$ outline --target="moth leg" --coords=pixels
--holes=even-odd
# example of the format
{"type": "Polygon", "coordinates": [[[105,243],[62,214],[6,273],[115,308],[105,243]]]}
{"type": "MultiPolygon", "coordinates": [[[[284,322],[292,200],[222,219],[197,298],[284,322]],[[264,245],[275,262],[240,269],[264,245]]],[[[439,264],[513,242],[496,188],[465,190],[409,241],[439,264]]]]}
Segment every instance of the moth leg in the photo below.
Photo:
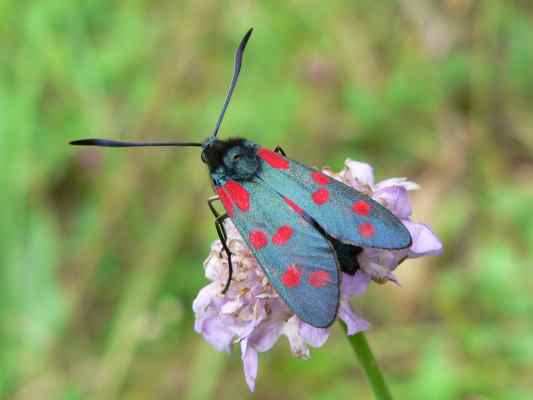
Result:
{"type": "Polygon", "coordinates": [[[207,202],[210,209],[215,218],[219,218],[220,214],[215,208],[212,204],[216,201],[220,201],[219,196],[216,195],[209,198],[208,198],[207,202]]]}
{"type": "Polygon", "coordinates": [[[222,244],[223,249],[226,253],[228,261],[229,272],[228,273],[228,278],[224,288],[221,294],[225,294],[229,288],[232,278],[233,272],[232,261],[231,257],[232,255],[227,245],[227,234],[223,222],[228,217],[227,213],[219,216],[215,220],[215,226],[220,240],[222,244]]]}
{"type": "MultiPolygon", "coordinates": [[[[216,196],[209,197],[207,202],[210,209],[215,218],[215,225],[217,224],[216,221],[217,219],[221,218],[221,214],[217,211],[213,204],[216,201],[220,201],[219,196],[215,195],[216,196]]],[[[224,248],[219,252],[219,256],[221,256],[222,252],[223,250],[224,252],[224,248]]],[[[219,237],[222,242],[225,242],[225,238],[223,241],[219,233],[219,237]]],[[[221,225],[223,229],[224,228],[222,223],[221,225]]],[[[222,218],[221,221],[226,218],[222,218]]],[[[226,213],[224,215],[227,217],[226,213]]],[[[218,227],[217,229],[217,234],[218,232],[218,227]]],[[[225,230],[222,231],[225,233],[225,230]]]]}
{"type": "Polygon", "coordinates": [[[274,152],[275,152],[282,155],[286,157],[286,154],[282,148],[281,148],[278,144],[274,150],[274,152]]]}

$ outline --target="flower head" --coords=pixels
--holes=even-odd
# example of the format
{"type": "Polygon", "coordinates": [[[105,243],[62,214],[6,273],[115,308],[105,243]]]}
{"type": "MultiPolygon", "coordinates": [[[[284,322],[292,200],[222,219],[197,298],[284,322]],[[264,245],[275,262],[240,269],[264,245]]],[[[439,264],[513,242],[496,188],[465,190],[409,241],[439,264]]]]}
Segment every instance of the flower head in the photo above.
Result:
{"type": "MultiPolygon", "coordinates": [[[[230,352],[233,343],[240,344],[246,382],[250,390],[254,389],[258,368],[258,353],[270,350],[282,335],[288,339],[292,353],[297,357],[310,358],[309,347],[322,347],[329,335],[329,329],[316,328],[301,321],[288,307],[275,291],[231,221],[227,221],[225,225],[228,236],[227,244],[232,253],[233,279],[228,291],[222,294],[228,275],[228,262],[219,240],[215,241],[204,264],[206,277],[212,282],[200,290],[193,304],[196,319],[195,328],[217,350],[230,352]]],[[[367,164],[347,159],[343,170],[336,174],[326,169],[325,173],[368,195],[388,208],[402,221],[411,234],[413,241],[410,248],[396,251],[365,248],[358,256],[359,269],[353,276],[343,273],[338,317],[347,325],[349,335],[368,329],[369,324],[351,309],[350,298],[363,294],[371,280],[381,283],[388,281],[398,282],[392,271],[407,258],[439,254],[442,248],[441,243],[427,226],[410,221],[411,207],[407,192],[419,188],[416,184],[403,178],[393,178],[374,184],[372,168],[367,164]]]]}

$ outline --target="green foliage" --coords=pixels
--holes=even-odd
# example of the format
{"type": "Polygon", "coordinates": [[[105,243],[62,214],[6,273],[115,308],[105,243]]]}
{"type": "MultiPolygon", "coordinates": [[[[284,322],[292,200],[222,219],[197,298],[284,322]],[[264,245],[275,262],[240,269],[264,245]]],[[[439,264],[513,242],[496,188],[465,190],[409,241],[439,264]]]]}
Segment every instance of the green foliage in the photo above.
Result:
{"type": "MultiPolygon", "coordinates": [[[[238,354],[218,354],[193,332],[192,300],[205,281],[201,264],[215,235],[208,210],[199,200],[210,195],[209,180],[196,150],[103,150],[70,148],[67,141],[92,136],[139,139],[170,138],[201,140],[211,131],[230,78],[234,47],[249,25],[256,28],[245,57],[243,74],[222,129],[222,136],[242,135],[272,147],[280,143],[291,156],[307,163],[340,169],[346,157],[372,163],[379,178],[405,175],[420,183],[424,190],[414,194],[415,218],[428,222],[445,242],[444,256],[400,267],[401,288],[374,287],[354,306],[374,324],[368,336],[397,399],[528,399],[533,393],[533,317],[531,247],[533,240],[533,149],[532,120],[533,9],[527,2],[485,1],[333,1],[314,4],[267,2],[232,5],[214,2],[132,1],[128,2],[47,0],[35,2],[1,0],[0,5],[0,265],[0,399],[239,398],[248,396],[238,354]]],[[[256,398],[372,398],[340,329],[334,328],[331,340],[308,361],[293,359],[285,343],[261,357],[256,398]]]]}

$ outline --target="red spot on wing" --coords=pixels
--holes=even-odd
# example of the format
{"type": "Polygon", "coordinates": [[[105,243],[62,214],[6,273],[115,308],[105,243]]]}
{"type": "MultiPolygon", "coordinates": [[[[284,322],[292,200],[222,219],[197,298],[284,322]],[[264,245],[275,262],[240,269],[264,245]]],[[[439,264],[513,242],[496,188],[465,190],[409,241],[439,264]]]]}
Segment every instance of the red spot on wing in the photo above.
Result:
{"type": "Polygon", "coordinates": [[[250,203],[249,198],[249,193],[245,188],[235,181],[230,180],[223,186],[228,193],[232,200],[237,206],[240,210],[245,212],[249,210],[250,203]]]}
{"type": "Polygon", "coordinates": [[[352,211],[362,216],[368,216],[371,210],[371,205],[365,201],[361,200],[357,200],[352,206],[352,211]]]}
{"type": "Polygon", "coordinates": [[[285,201],[297,214],[301,215],[303,214],[303,210],[291,200],[285,197],[284,198],[285,201]]]}
{"type": "Polygon", "coordinates": [[[289,266],[283,275],[281,279],[284,286],[288,288],[292,288],[299,285],[300,283],[301,277],[301,273],[297,266],[293,264],[289,266]]]}
{"type": "Polygon", "coordinates": [[[289,161],[284,158],[279,154],[265,148],[262,148],[257,151],[258,156],[268,163],[272,167],[278,169],[289,169],[289,161]]]}
{"type": "Polygon", "coordinates": [[[252,230],[249,235],[249,239],[253,247],[257,250],[258,250],[264,247],[268,244],[268,238],[265,232],[264,232],[260,230],[252,230]]]}
{"type": "Polygon", "coordinates": [[[317,288],[319,288],[323,287],[330,282],[330,273],[326,271],[322,270],[317,270],[319,271],[314,271],[310,276],[308,282],[309,280],[309,284],[317,288]]]}
{"type": "Polygon", "coordinates": [[[312,178],[314,182],[321,185],[325,185],[329,183],[329,177],[317,171],[314,171],[311,175],[312,178]]]}
{"type": "Polygon", "coordinates": [[[226,192],[223,187],[216,187],[216,191],[227,213],[229,217],[233,217],[233,205],[231,200],[229,196],[226,192]]]}
{"type": "Polygon", "coordinates": [[[318,205],[322,205],[326,203],[328,201],[329,197],[329,192],[326,188],[321,188],[312,193],[312,198],[314,202],[318,205]]]}
{"type": "Polygon", "coordinates": [[[374,235],[374,228],[372,224],[367,222],[365,222],[358,225],[358,231],[362,237],[363,236],[364,238],[368,238],[374,235]]]}
{"type": "Polygon", "coordinates": [[[285,244],[289,241],[293,234],[293,229],[289,226],[287,225],[283,225],[285,226],[280,227],[272,238],[272,243],[276,245],[281,245],[285,244]]]}

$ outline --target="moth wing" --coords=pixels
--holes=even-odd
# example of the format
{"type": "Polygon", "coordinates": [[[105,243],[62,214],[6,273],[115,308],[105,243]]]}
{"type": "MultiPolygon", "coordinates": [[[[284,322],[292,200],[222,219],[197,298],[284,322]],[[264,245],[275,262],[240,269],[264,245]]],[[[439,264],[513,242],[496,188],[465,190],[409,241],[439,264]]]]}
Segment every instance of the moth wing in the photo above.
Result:
{"type": "Polygon", "coordinates": [[[386,249],[399,249],[409,247],[412,241],[410,234],[401,221],[386,208],[366,195],[314,169],[308,167],[296,161],[291,160],[262,147],[258,152],[261,162],[260,178],[274,191],[291,200],[322,227],[328,234],[341,242],[363,247],[372,247],[386,249]]]}
{"type": "Polygon", "coordinates": [[[337,258],[330,242],[303,218],[296,214],[280,195],[260,181],[237,182],[230,180],[224,185],[215,188],[234,224],[276,291],[300,319],[316,327],[329,327],[335,320],[339,304],[340,288],[340,276],[337,258]]]}

